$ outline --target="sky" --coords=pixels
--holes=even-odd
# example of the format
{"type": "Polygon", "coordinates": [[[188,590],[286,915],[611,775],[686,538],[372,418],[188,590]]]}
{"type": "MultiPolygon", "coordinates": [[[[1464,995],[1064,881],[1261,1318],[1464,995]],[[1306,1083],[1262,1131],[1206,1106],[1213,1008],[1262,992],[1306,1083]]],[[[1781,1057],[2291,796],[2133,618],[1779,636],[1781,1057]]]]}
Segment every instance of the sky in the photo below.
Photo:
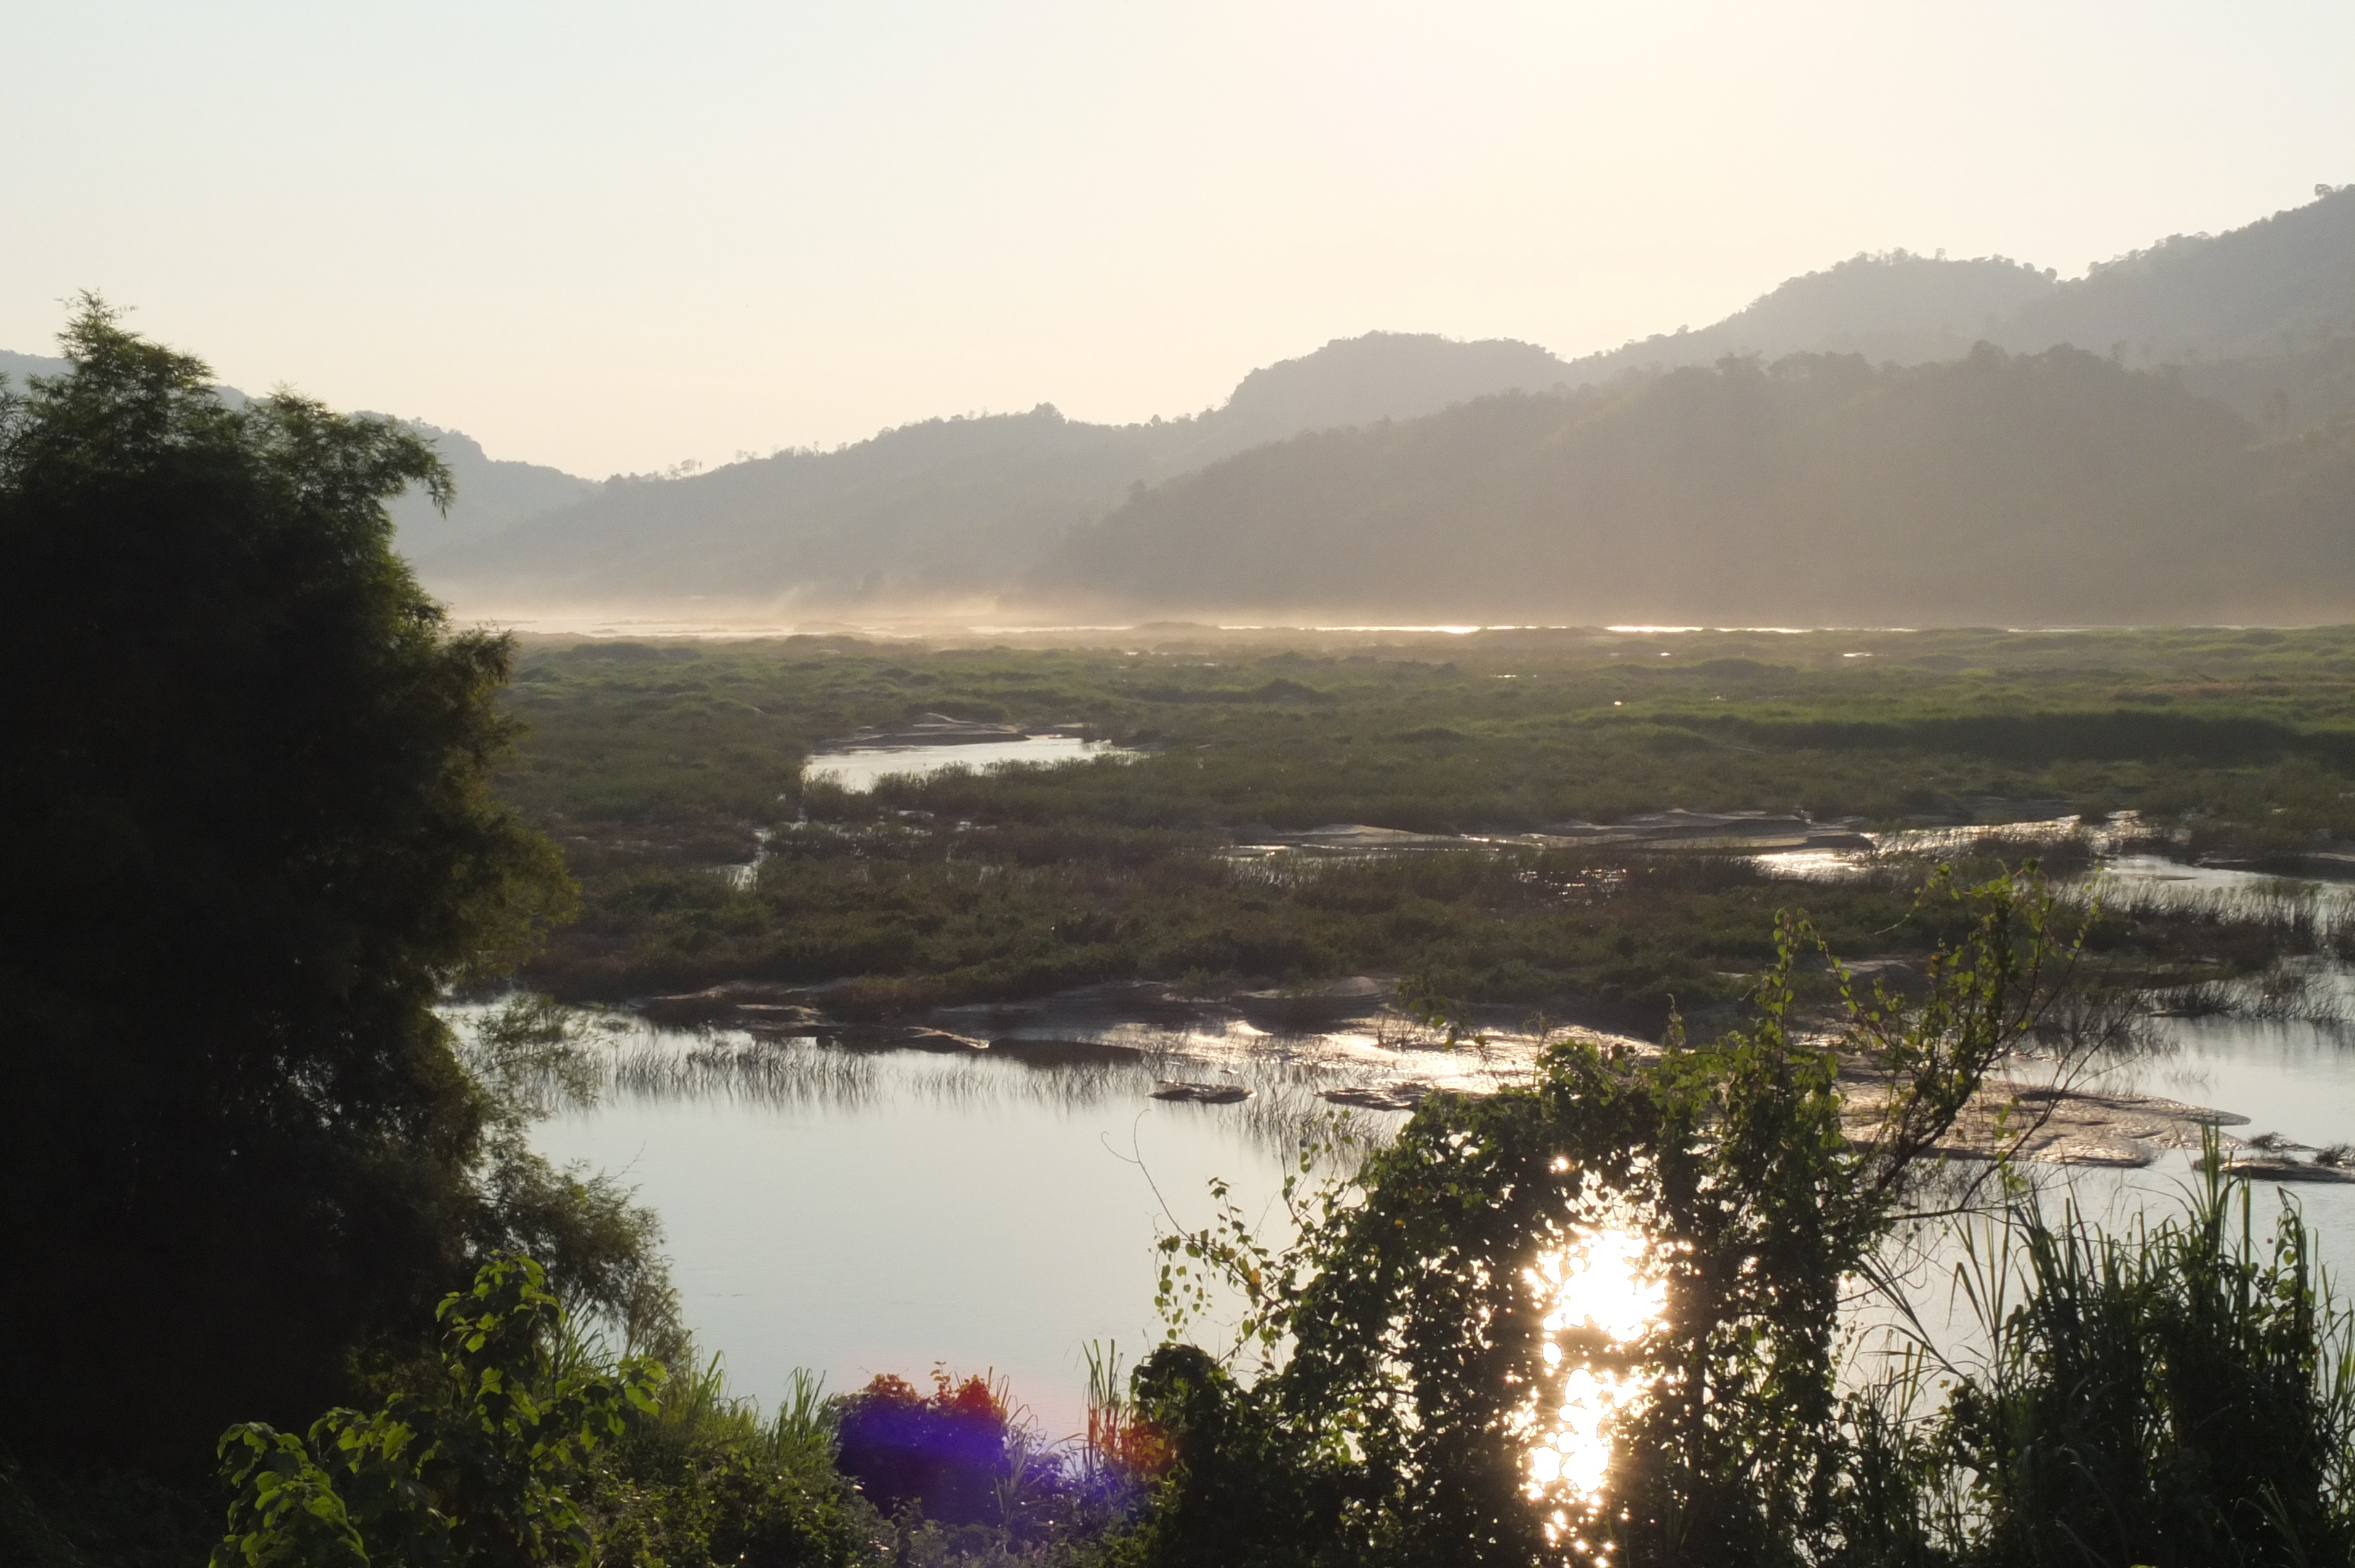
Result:
{"type": "Polygon", "coordinates": [[[72,295],[93,288],[249,392],[276,386],[468,431],[491,451],[597,476],[857,439],[914,418],[1055,404],[1072,418],[1124,421],[1215,406],[1247,370],[1369,329],[1524,338],[1570,356],[1723,316],[1787,277],[1867,249],[2000,253],[2071,273],[2166,235],[2232,228],[2355,175],[2355,5],[2047,0],[1676,3],[1134,0],[665,0],[319,5],[316,0],[4,0],[0,22],[0,348],[47,354],[72,295]]]}

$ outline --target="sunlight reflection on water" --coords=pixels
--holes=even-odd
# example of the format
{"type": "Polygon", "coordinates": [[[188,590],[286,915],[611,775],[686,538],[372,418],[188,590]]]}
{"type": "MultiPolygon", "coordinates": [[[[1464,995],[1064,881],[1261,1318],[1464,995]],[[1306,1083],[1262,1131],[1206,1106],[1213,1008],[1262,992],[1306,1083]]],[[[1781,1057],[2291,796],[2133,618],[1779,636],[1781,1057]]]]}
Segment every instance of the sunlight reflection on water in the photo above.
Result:
{"type": "Polygon", "coordinates": [[[853,793],[869,791],[879,779],[891,774],[919,778],[956,767],[979,771],[1007,764],[1042,766],[1102,758],[1129,758],[1137,754],[1105,743],[1066,735],[1041,735],[1007,740],[950,745],[919,745],[862,747],[815,753],[805,761],[805,778],[813,780],[826,776],[853,793]]]}
{"type": "Polygon", "coordinates": [[[1651,1385],[1639,1364],[1642,1345],[1663,1326],[1667,1280],[1650,1266],[1649,1249],[1641,1236],[1630,1231],[1602,1230],[1561,1251],[1544,1255],[1523,1277],[1547,1312],[1542,1321],[1544,1373],[1540,1381],[1528,1458],[1527,1495],[1542,1505],[1551,1502],[1546,1533],[1557,1544],[1589,1518],[1601,1498],[1614,1455],[1615,1434],[1627,1417],[1642,1410],[1651,1385]]]}

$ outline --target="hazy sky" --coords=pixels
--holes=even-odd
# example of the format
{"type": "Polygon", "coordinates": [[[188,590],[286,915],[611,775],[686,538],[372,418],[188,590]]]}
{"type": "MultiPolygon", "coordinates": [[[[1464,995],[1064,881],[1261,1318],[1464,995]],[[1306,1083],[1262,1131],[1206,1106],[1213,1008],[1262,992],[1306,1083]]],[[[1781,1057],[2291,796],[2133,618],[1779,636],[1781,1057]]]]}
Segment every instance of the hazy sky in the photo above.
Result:
{"type": "Polygon", "coordinates": [[[1570,355],[1723,315],[1785,277],[1870,248],[2005,253],[2069,272],[2168,233],[2227,228],[2355,177],[2355,5],[2014,2],[1410,4],[1039,0],[332,5],[314,0],[7,0],[0,5],[0,347],[48,353],[65,295],[94,286],[250,391],[276,384],[469,430],[493,451],[598,474],[852,438],[922,416],[1055,403],[1074,417],[1127,420],[1216,403],[1247,368],[1374,328],[1523,337],[1570,355]]]}

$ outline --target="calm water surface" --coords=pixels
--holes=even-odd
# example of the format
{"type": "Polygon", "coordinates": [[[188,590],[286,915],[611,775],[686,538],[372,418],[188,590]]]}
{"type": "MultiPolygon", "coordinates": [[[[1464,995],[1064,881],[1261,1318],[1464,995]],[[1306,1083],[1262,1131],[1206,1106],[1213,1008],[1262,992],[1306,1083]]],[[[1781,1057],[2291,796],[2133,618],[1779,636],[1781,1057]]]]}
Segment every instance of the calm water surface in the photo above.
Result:
{"type": "Polygon", "coordinates": [[[977,770],[1003,764],[1045,765],[1103,757],[1128,757],[1135,754],[1105,743],[1062,736],[1035,736],[1011,740],[945,745],[868,747],[811,754],[804,764],[805,778],[829,776],[852,792],[870,790],[878,779],[889,774],[921,776],[960,766],[977,770]]]}
{"type": "MultiPolygon", "coordinates": [[[[687,1319],[706,1348],[722,1351],[737,1387],[771,1402],[797,1366],[823,1370],[832,1390],[853,1388],[879,1372],[919,1377],[935,1363],[1005,1374],[1051,1436],[1077,1429],[1085,1383],[1081,1348],[1091,1340],[1117,1340],[1132,1359],[1159,1337],[1153,1307],[1156,1235],[1210,1218],[1206,1181],[1225,1177],[1247,1209],[1284,1232],[1275,1197],[1286,1165],[1274,1084],[1244,1107],[1153,1101],[1154,1066],[1051,1071],[985,1056],[843,1053],[809,1044],[797,1060],[834,1064],[782,1087],[617,1088],[598,1107],[543,1123],[536,1141],[548,1155],[623,1173],[661,1214],[687,1319]]],[[[2222,1108],[2251,1118],[2237,1135],[2275,1132],[2309,1148],[2355,1140],[2355,1032],[2328,1022],[2159,1020],[2158,1054],[2112,1072],[2101,1085],[2222,1108]]],[[[2119,1222],[2145,1202],[2172,1208],[2192,1171],[2172,1153],[2145,1171],[2066,1172],[2086,1210],[2119,1222]]],[[[2302,1183],[2288,1190],[2319,1227],[2325,1258],[2339,1279],[2355,1283],[2355,1187],[2302,1183]]],[[[2152,863],[2118,863],[2111,873],[2187,895],[2279,887],[2275,879],[2152,863]]],[[[2323,974],[2317,988],[2355,1012],[2347,970],[2323,974]]],[[[646,1030],[652,1048],[684,1054],[706,1038],[646,1030]]],[[[921,748],[954,762],[991,747],[921,748]]],[[[1934,1266],[1919,1277],[1931,1297],[1940,1294],[1934,1266]]],[[[2261,1216],[2275,1204],[2270,1186],[2258,1189],[2261,1216]]],[[[1377,1130],[1402,1119],[1373,1115],[1377,1130]]]]}
{"type": "Polygon", "coordinates": [[[549,1156],[624,1173],[661,1215],[687,1319],[705,1348],[722,1351],[736,1387],[772,1402],[796,1366],[824,1371],[829,1390],[847,1391],[880,1372],[918,1378],[938,1361],[959,1372],[995,1368],[1056,1437],[1082,1425],[1087,1340],[1116,1340],[1131,1361],[1156,1339],[1154,1240],[1176,1221],[1195,1229],[1211,1217],[1206,1181],[1228,1178],[1240,1202],[1282,1229],[1280,1155],[1236,1107],[1153,1101],[1151,1079],[1124,1074],[1092,1084],[1010,1063],[895,1052],[856,1057],[864,1082],[859,1093],[755,1097],[721,1094],[613,1094],[600,1107],[542,1124],[535,1141],[549,1156]]]}

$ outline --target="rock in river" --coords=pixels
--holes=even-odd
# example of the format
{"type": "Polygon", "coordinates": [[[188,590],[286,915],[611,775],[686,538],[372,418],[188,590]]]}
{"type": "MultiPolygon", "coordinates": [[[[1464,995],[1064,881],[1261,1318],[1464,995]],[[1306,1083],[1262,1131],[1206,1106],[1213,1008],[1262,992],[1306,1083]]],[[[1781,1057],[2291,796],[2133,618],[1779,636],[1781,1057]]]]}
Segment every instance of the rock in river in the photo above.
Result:
{"type": "Polygon", "coordinates": [[[1240,1084],[1219,1084],[1177,1081],[1162,1081],[1152,1094],[1155,1099],[1206,1104],[1227,1104],[1239,1102],[1251,1097],[1252,1090],[1240,1084]]]}

